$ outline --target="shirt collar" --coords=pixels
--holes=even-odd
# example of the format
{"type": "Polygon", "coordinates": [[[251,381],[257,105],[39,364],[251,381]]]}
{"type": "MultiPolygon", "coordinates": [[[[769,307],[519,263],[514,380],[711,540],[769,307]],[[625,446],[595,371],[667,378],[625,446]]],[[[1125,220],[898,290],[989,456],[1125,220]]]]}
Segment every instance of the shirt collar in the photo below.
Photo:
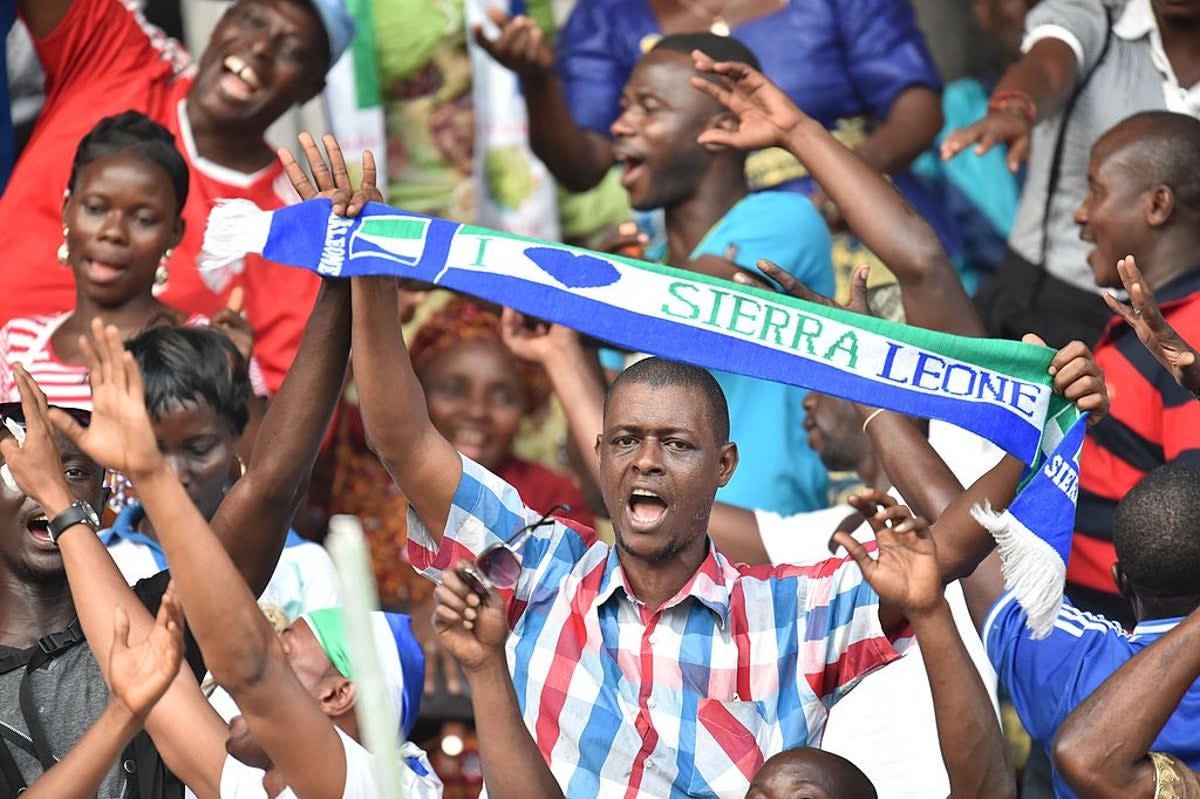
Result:
{"type": "Polygon", "coordinates": [[[1119,18],[1113,26],[1112,30],[1115,35],[1128,41],[1137,40],[1157,30],[1157,23],[1149,0],[1130,0],[1119,18]]]}
{"type": "Polygon", "coordinates": [[[1141,622],[1136,625],[1131,635],[1134,637],[1145,635],[1158,637],[1167,633],[1183,621],[1185,617],[1174,617],[1172,618],[1154,619],[1141,622]]]}
{"type": "MultiPolygon", "coordinates": [[[[730,609],[730,589],[725,578],[726,562],[709,540],[707,554],[697,570],[673,598],[664,603],[660,610],[666,610],[681,604],[690,596],[706,607],[717,617],[718,624],[723,628],[728,625],[730,609]]],[[[618,549],[615,545],[610,548],[596,600],[596,606],[600,607],[612,598],[618,589],[622,590],[633,604],[642,605],[632,592],[620,563],[618,549]]]]}
{"type": "Polygon", "coordinates": [[[138,503],[132,503],[119,512],[111,527],[98,533],[102,542],[107,546],[111,546],[119,540],[124,540],[144,545],[157,552],[162,552],[159,542],[137,531],[137,526],[145,516],[145,509],[138,503]]]}

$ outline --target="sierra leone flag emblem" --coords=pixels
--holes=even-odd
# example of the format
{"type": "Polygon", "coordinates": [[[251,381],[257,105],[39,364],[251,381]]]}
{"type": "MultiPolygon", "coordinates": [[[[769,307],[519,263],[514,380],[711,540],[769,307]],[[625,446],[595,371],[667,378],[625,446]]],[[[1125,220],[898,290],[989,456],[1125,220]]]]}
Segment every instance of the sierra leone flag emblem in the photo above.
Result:
{"type": "Polygon", "coordinates": [[[405,215],[380,215],[364,218],[360,227],[352,234],[348,249],[348,259],[378,257],[414,267],[420,260],[425,248],[431,219],[405,215]]]}

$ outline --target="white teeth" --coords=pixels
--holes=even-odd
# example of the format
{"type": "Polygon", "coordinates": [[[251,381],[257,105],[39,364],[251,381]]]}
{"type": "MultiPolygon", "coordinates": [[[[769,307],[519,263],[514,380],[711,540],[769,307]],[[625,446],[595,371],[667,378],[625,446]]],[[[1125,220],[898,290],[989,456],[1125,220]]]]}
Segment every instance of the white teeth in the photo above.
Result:
{"type": "Polygon", "coordinates": [[[660,499],[660,497],[655,493],[648,490],[640,489],[635,489],[631,492],[633,496],[642,496],[660,499]]]}
{"type": "Polygon", "coordinates": [[[240,78],[253,88],[257,89],[261,87],[261,83],[253,68],[247,65],[238,73],[240,78]]]}
{"type": "Polygon", "coordinates": [[[229,55],[223,62],[223,66],[238,77],[253,89],[257,89],[261,87],[261,81],[251,66],[235,55],[229,55]]]}

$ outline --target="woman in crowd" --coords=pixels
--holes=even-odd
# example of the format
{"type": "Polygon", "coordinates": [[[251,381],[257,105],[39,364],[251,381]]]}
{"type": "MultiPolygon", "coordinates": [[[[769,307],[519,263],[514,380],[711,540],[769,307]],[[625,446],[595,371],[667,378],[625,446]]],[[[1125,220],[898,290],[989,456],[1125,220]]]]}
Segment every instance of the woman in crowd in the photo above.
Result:
{"type": "MultiPolygon", "coordinates": [[[[90,395],[83,358],[77,342],[92,317],[117,326],[126,340],[157,324],[197,326],[211,323],[201,314],[188,315],[159,301],[154,294],[169,279],[166,263],[183,234],[182,210],[188,196],[188,168],[169,131],[139,112],[131,111],[102,119],[80,143],[74,159],[63,208],[63,240],[58,252],[59,263],[72,271],[77,291],[74,310],[56,315],[13,318],[0,329],[0,356],[6,364],[22,363],[54,404],[90,409],[90,395]]],[[[235,310],[226,310],[210,321],[229,331],[244,356],[248,356],[254,343],[247,324],[235,310]]],[[[0,381],[0,400],[16,401],[17,395],[11,372],[5,369],[0,381]]],[[[256,395],[265,396],[266,388],[256,363],[251,360],[250,371],[256,395]]]]}
{"type": "MultiPolygon", "coordinates": [[[[126,344],[143,376],[146,402],[158,445],[206,522],[212,520],[230,488],[246,469],[236,449],[249,418],[250,386],[244,358],[226,336],[209,328],[153,327],[126,344]]],[[[281,628],[310,610],[340,605],[340,589],[332,560],[320,545],[304,540],[293,530],[288,533],[280,559],[259,604],[281,628]]],[[[168,567],[153,524],[139,502],[126,506],[101,536],[125,578],[131,585],[168,567]]]]}

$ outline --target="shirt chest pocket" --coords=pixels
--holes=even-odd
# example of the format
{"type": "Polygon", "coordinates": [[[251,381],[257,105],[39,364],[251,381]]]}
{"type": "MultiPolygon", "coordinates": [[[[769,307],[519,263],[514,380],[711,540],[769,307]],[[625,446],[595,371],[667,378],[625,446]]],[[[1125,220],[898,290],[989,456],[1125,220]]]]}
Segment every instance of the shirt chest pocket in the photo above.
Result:
{"type": "Polygon", "coordinates": [[[743,797],[748,788],[750,780],[765,760],[763,746],[768,727],[762,702],[753,701],[720,700],[700,697],[697,704],[693,768],[689,786],[689,795],[697,797],[743,797]]]}

